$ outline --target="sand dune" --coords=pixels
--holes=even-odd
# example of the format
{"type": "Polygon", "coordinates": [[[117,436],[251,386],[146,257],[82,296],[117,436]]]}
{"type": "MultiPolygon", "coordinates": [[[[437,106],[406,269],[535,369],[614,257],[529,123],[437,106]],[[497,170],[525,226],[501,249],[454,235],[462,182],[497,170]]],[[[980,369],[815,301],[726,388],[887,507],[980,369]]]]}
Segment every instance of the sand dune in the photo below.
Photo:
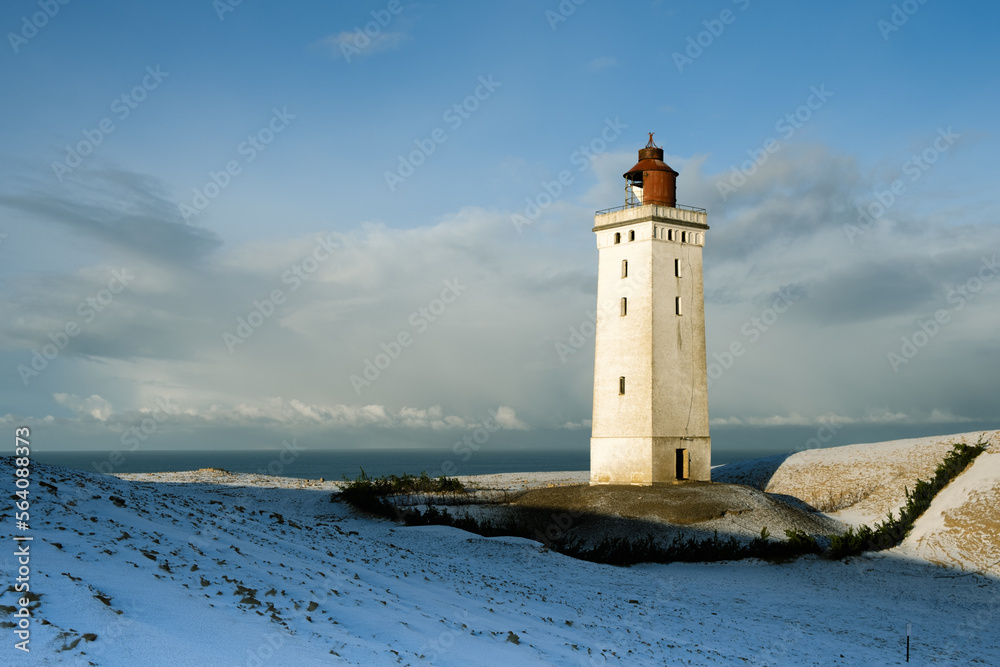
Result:
{"type": "Polygon", "coordinates": [[[713,470],[713,481],[746,484],[771,493],[792,496],[849,524],[870,523],[884,518],[889,511],[896,512],[905,502],[905,488],[912,488],[918,479],[931,479],[936,468],[956,443],[974,444],[982,437],[991,447],[1000,448],[1000,431],[968,433],[800,451],[789,456],[777,456],[718,467],[713,470]]]}
{"type": "Polygon", "coordinates": [[[905,502],[905,489],[914,487],[918,479],[930,479],[938,465],[956,443],[974,444],[980,441],[987,443],[988,449],[973,462],[968,469],[938,494],[929,508],[917,521],[909,537],[891,553],[922,559],[932,563],[1000,575],[1000,430],[847,446],[798,452],[788,457],[770,457],[721,467],[712,472],[715,480],[751,484],[768,492],[793,496],[850,525],[878,522],[890,512],[896,513],[905,502]]]}
{"type": "Polygon", "coordinates": [[[934,563],[952,566],[965,570],[989,572],[1000,577],[1000,451],[995,448],[980,455],[965,473],[955,480],[937,496],[899,549],[900,553],[916,556],[934,563]]]}

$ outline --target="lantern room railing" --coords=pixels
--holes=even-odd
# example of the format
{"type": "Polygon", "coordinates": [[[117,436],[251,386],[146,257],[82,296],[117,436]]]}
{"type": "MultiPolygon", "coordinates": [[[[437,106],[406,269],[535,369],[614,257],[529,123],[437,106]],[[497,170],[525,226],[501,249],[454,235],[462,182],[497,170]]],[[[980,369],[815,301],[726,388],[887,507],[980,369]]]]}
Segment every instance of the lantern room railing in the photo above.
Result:
{"type": "MultiPolygon", "coordinates": [[[[623,205],[596,211],[595,215],[601,215],[637,207],[644,205],[640,201],[639,203],[631,204],[627,203],[623,205]]],[[[707,213],[706,209],[702,208],[678,204],[668,208],[673,208],[702,213],[707,213]]]]}

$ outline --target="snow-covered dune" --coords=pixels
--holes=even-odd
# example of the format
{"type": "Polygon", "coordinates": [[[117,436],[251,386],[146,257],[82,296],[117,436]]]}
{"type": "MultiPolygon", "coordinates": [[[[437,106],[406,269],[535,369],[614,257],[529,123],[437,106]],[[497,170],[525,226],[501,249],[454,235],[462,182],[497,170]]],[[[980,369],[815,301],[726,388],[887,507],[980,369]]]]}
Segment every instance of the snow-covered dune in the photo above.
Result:
{"type": "Polygon", "coordinates": [[[920,518],[898,551],[936,563],[976,571],[984,571],[1000,576],[1000,451],[993,450],[982,453],[967,470],[937,495],[928,509],[920,518]]]}
{"type": "Polygon", "coordinates": [[[849,524],[871,523],[883,519],[890,512],[897,512],[905,502],[905,488],[912,489],[918,479],[931,479],[937,467],[956,443],[974,444],[982,439],[995,449],[1000,449],[1000,431],[977,432],[810,450],[727,465],[713,469],[713,481],[751,485],[770,493],[792,496],[849,524]]]}
{"type": "Polygon", "coordinates": [[[936,468],[955,444],[985,442],[988,448],[967,469],[939,493],[902,544],[890,552],[937,564],[1000,575],[1000,431],[961,434],[810,450],[721,466],[713,470],[714,481],[748,484],[772,493],[794,496],[849,525],[871,524],[884,519],[889,512],[896,514],[905,502],[905,488],[914,488],[918,479],[930,480],[936,468]]]}
{"type": "MultiPolygon", "coordinates": [[[[15,650],[11,624],[19,595],[6,585],[0,601],[5,644],[0,649],[0,664],[197,665],[331,664],[538,665],[650,664],[821,665],[898,664],[903,661],[906,623],[913,623],[912,657],[917,664],[1000,664],[995,628],[1000,618],[1000,578],[978,574],[957,577],[926,561],[973,563],[996,545],[997,454],[985,455],[934,502],[927,520],[901,549],[838,563],[810,557],[780,566],[757,562],[651,565],[622,568],[577,561],[520,538],[485,538],[447,527],[406,527],[361,516],[329,497],[336,484],[207,471],[119,478],[41,465],[33,465],[30,580],[33,595],[30,654],[15,650]]],[[[10,547],[0,557],[3,579],[13,584],[18,565],[10,547]]],[[[2,458],[0,472],[11,480],[13,460],[2,458]]],[[[8,517],[14,500],[7,493],[0,506],[8,517]]],[[[519,476],[515,484],[543,482],[519,476]]],[[[823,449],[834,462],[840,453],[823,449]]],[[[886,457],[872,456],[870,467],[886,457]]]]}

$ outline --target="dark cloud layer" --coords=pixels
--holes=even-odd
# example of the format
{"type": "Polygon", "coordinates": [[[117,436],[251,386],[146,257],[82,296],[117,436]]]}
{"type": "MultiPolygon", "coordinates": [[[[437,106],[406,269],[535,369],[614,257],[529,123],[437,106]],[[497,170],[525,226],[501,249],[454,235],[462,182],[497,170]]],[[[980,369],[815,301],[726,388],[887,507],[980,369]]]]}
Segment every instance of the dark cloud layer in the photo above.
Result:
{"type": "Polygon", "coordinates": [[[161,185],[149,176],[114,170],[82,171],[70,182],[64,185],[40,179],[22,193],[0,193],[0,205],[22,212],[31,220],[46,224],[62,226],[71,232],[148,259],[186,265],[199,261],[222,244],[221,238],[211,231],[191,225],[183,220],[175,203],[166,196],[161,185]]]}

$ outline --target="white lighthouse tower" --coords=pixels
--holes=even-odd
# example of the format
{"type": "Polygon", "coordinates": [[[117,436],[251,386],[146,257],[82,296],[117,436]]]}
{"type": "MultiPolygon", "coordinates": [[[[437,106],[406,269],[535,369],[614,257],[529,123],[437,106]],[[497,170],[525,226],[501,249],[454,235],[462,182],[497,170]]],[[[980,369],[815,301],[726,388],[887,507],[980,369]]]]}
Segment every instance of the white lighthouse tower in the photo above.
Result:
{"type": "Polygon", "coordinates": [[[663,150],[655,145],[651,133],[647,146],[639,150],[639,162],[626,173],[626,205],[596,213],[594,227],[599,252],[594,393],[591,448],[591,484],[650,484],[694,480],[709,481],[711,464],[708,408],[702,253],[707,227],[705,210],[676,205],[676,172],[663,162],[663,150]]]}

